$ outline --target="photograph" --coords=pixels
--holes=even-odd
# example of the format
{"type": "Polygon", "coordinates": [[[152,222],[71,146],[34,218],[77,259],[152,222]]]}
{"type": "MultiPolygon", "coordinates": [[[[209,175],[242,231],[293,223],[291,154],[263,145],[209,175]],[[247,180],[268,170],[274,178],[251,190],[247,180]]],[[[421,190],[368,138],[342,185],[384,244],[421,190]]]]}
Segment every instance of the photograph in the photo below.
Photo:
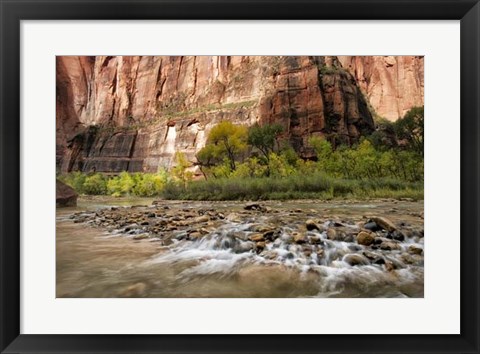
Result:
{"type": "Polygon", "coordinates": [[[424,56],[403,55],[385,56],[70,56],[55,56],[56,173],[55,298],[424,298],[424,193],[424,56]]]}

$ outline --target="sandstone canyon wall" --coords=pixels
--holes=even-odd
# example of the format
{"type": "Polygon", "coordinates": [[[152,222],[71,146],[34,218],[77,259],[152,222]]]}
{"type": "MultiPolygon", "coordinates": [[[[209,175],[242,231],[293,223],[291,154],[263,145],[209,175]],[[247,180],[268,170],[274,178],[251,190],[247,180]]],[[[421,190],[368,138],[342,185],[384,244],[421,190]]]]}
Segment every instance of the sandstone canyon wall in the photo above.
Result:
{"type": "Polygon", "coordinates": [[[127,171],[155,171],[172,166],[175,152],[180,150],[194,163],[195,153],[204,146],[209,130],[223,119],[237,124],[278,123],[284,127],[283,139],[288,140],[301,155],[309,157],[308,138],[313,135],[323,135],[336,142],[352,143],[375,129],[371,110],[389,119],[395,119],[411,107],[423,104],[423,57],[326,57],[204,56],[165,57],[159,56],[99,56],[93,57],[63,56],[57,58],[57,100],[56,105],[57,145],[57,168],[63,172],[75,170],[112,172],[127,171]]]}
{"type": "Polygon", "coordinates": [[[413,56],[338,56],[338,60],[345,69],[352,73],[356,79],[358,84],[366,95],[367,99],[377,115],[392,121],[404,116],[407,111],[413,107],[418,106],[423,106],[424,98],[424,61],[423,57],[413,56]]]}

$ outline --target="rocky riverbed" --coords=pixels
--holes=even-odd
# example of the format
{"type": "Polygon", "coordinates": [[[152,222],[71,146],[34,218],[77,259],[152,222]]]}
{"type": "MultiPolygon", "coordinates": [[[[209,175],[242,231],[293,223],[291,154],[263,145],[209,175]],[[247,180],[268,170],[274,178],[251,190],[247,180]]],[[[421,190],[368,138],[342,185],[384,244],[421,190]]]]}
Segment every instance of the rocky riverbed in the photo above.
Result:
{"type": "MultiPolygon", "coordinates": [[[[284,297],[423,297],[424,232],[423,227],[423,203],[410,200],[344,201],[302,201],[246,203],[242,202],[180,202],[160,200],[143,204],[106,206],[96,201],[81,209],[57,213],[57,274],[57,296],[64,297],[284,297]],[[62,259],[72,252],[71,243],[82,242],[82,233],[93,232],[95,236],[89,238],[93,253],[97,242],[101,242],[102,254],[108,253],[109,242],[117,247],[112,252],[121,256],[128,254],[128,267],[112,260],[118,272],[101,272],[101,261],[87,252],[77,260],[78,268],[62,267],[62,259]],[[82,263],[88,269],[87,257],[92,257],[96,273],[100,272],[98,279],[90,279],[87,270],[82,271],[82,263]],[[115,279],[109,282],[108,273],[115,279]]],[[[85,244],[83,252],[89,249],[85,244]]]]}

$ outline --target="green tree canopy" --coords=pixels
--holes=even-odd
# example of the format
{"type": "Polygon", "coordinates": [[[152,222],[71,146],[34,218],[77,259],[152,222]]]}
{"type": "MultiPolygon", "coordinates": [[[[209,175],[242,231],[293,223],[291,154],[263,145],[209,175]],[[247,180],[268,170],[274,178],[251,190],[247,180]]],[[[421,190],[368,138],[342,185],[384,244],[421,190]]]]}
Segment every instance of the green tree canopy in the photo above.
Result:
{"type": "Polygon", "coordinates": [[[248,129],[248,143],[253,147],[257,148],[264,156],[269,161],[269,154],[273,152],[275,147],[276,140],[278,136],[283,130],[282,126],[278,124],[268,124],[261,126],[259,124],[255,124],[248,129]]]}
{"type": "Polygon", "coordinates": [[[176,162],[176,166],[172,169],[173,176],[182,184],[184,189],[186,188],[186,183],[193,179],[193,173],[187,169],[190,168],[192,164],[188,161],[184,153],[180,152],[176,152],[175,157],[176,162]]]}
{"type": "Polygon", "coordinates": [[[424,106],[420,107],[415,107],[411,109],[406,113],[404,117],[395,122],[395,130],[398,138],[408,141],[408,148],[423,156],[424,148],[424,106]]]}
{"type": "Polygon", "coordinates": [[[222,121],[211,130],[207,140],[206,146],[200,150],[197,156],[199,163],[213,163],[214,160],[221,161],[226,158],[228,161],[232,171],[236,170],[236,160],[247,148],[247,127],[240,125],[235,125],[227,121],[222,121]]]}

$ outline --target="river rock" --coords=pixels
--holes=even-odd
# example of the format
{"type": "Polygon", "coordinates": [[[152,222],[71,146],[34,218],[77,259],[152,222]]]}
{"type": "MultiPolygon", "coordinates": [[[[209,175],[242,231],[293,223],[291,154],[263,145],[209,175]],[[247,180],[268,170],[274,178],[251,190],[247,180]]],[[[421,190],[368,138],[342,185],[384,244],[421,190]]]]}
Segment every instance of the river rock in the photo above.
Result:
{"type": "Polygon", "coordinates": [[[192,231],[194,232],[189,233],[188,237],[190,238],[188,239],[192,239],[195,240],[200,238],[204,235],[202,233],[197,231],[192,231]]]}
{"type": "Polygon", "coordinates": [[[391,271],[395,270],[395,266],[393,262],[389,261],[386,261],[384,265],[385,269],[389,272],[393,272],[391,271]]]}
{"type": "Polygon", "coordinates": [[[309,242],[314,245],[323,245],[324,242],[323,241],[320,235],[314,235],[309,237],[309,242]]]}
{"type": "Polygon", "coordinates": [[[264,249],[266,245],[265,242],[256,242],[255,247],[257,251],[258,252],[259,252],[264,249]]]}
{"type": "Polygon", "coordinates": [[[305,235],[297,232],[293,234],[293,238],[294,242],[298,244],[302,244],[307,242],[307,239],[305,235]]]}
{"type": "Polygon", "coordinates": [[[379,254],[372,252],[368,251],[364,251],[363,254],[366,257],[374,264],[381,265],[381,264],[385,264],[385,259],[379,254]]]}
{"type": "Polygon", "coordinates": [[[260,211],[265,212],[266,210],[265,206],[262,205],[258,203],[249,203],[245,205],[244,209],[247,210],[260,211]]]}
{"type": "Polygon", "coordinates": [[[414,254],[414,255],[407,253],[402,253],[400,257],[400,259],[403,263],[413,265],[415,265],[419,263],[419,258],[423,258],[421,256],[417,255],[414,254]]]}
{"type": "Polygon", "coordinates": [[[347,263],[352,266],[363,265],[369,265],[370,263],[368,259],[364,256],[360,254],[348,254],[344,256],[343,261],[347,263]]]}
{"type": "Polygon", "coordinates": [[[227,215],[226,218],[228,221],[238,223],[242,221],[242,219],[240,215],[238,213],[232,212],[227,215]]]}
{"type": "Polygon", "coordinates": [[[228,235],[230,235],[240,240],[245,241],[249,240],[249,236],[244,232],[240,231],[233,231],[228,233],[228,235]]]}
{"type": "Polygon", "coordinates": [[[400,250],[401,248],[401,247],[398,243],[391,241],[385,241],[380,244],[380,249],[385,250],[391,251],[394,250],[400,250]]]}
{"type": "Polygon", "coordinates": [[[375,241],[375,237],[370,233],[363,231],[362,231],[357,235],[356,240],[358,244],[366,246],[370,246],[375,241]]]}
{"type": "Polygon", "coordinates": [[[399,230],[395,230],[395,231],[389,233],[387,237],[399,241],[404,241],[405,239],[405,235],[401,232],[399,230]]]}
{"type": "Polygon", "coordinates": [[[77,201],[78,195],[75,191],[74,189],[57,179],[56,182],[56,206],[59,207],[77,206],[77,201]]]}
{"type": "Polygon", "coordinates": [[[356,238],[356,234],[354,233],[348,232],[350,233],[345,234],[342,238],[344,242],[350,242],[348,243],[354,242],[356,238]]]}
{"type": "Polygon", "coordinates": [[[423,253],[423,249],[420,247],[414,245],[410,245],[412,246],[409,246],[408,251],[409,253],[418,255],[422,255],[423,253]]]}
{"type": "Polygon", "coordinates": [[[380,217],[376,216],[374,217],[372,217],[372,221],[385,230],[392,232],[396,230],[397,229],[395,225],[388,219],[384,217],[380,217]]]}
{"type": "Polygon", "coordinates": [[[347,246],[349,250],[354,252],[361,251],[363,249],[360,245],[354,244],[350,244],[347,246]]]}
{"type": "Polygon", "coordinates": [[[264,238],[269,241],[273,241],[277,239],[280,235],[280,231],[278,230],[271,230],[264,232],[263,235],[264,238]]]}
{"type": "Polygon", "coordinates": [[[210,220],[209,216],[205,215],[201,215],[203,216],[196,217],[193,221],[195,223],[201,223],[208,222],[210,220]]]}
{"type": "Polygon", "coordinates": [[[308,231],[311,231],[316,230],[320,231],[320,227],[312,220],[310,219],[306,221],[306,227],[308,231]]]}
{"type": "Polygon", "coordinates": [[[329,228],[328,230],[327,228],[326,235],[329,240],[336,240],[337,238],[337,233],[335,229],[331,228],[329,228]]]}
{"type": "Polygon", "coordinates": [[[265,240],[263,234],[254,234],[249,236],[249,239],[254,242],[260,242],[265,240]]]}
{"type": "Polygon", "coordinates": [[[275,230],[275,227],[270,225],[257,224],[253,224],[255,225],[250,226],[249,231],[251,231],[261,233],[267,233],[275,230]]]}
{"type": "Polygon", "coordinates": [[[388,242],[392,240],[389,239],[384,237],[375,237],[373,242],[375,245],[379,245],[384,242],[388,242]]]}
{"type": "Polygon", "coordinates": [[[370,231],[375,232],[381,230],[381,229],[375,222],[371,221],[372,222],[368,222],[363,225],[363,228],[370,231]]]}
{"type": "Polygon", "coordinates": [[[252,242],[249,241],[245,242],[238,242],[234,245],[233,250],[236,253],[243,253],[252,251],[255,247],[255,244],[252,242]]]}

